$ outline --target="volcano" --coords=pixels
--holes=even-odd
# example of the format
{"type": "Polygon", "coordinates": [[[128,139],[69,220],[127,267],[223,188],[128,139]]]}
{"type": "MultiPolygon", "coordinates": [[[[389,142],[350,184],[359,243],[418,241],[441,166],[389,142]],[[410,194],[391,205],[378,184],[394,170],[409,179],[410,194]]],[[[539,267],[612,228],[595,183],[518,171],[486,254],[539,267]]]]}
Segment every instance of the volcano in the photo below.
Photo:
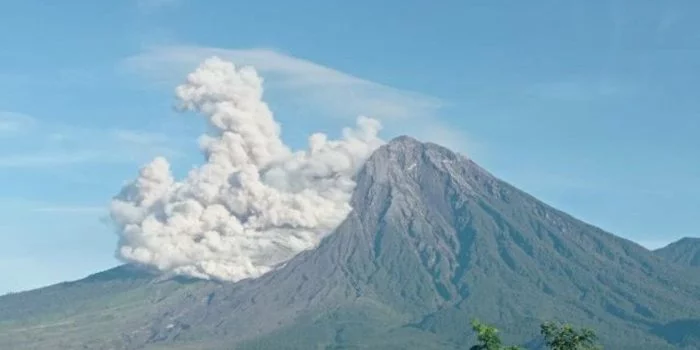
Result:
{"type": "Polygon", "coordinates": [[[0,349],[469,349],[475,342],[468,322],[475,318],[498,326],[505,342],[535,349],[539,347],[538,326],[545,321],[562,321],[594,329],[608,349],[700,349],[700,277],[695,269],[676,264],[637,244],[604,231],[553,208],[490,174],[470,159],[437,145],[401,136],[376,150],[357,175],[351,214],[315,249],[302,252],[280,267],[258,278],[227,283],[153,274],[136,266],[125,265],[83,279],[0,297],[0,349]]]}

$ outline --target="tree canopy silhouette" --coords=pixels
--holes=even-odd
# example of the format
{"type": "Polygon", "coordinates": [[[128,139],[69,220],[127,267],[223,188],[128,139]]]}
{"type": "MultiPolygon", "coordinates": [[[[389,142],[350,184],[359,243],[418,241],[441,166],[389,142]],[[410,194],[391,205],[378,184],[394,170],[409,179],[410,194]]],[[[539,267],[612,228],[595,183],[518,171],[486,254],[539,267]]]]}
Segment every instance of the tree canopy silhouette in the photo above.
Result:
{"type": "Polygon", "coordinates": [[[510,346],[504,347],[498,334],[499,331],[494,327],[484,324],[477,320],[473,320],[472,323],[472,328],[477,334],[477,339],[479,344],[472,346],[469,350],[520,350],[520,348],[516,346],[510,346]]]}
{"type": "Polygon", "coordinates": [[[571,325],[565,324],[561,325],[551,322],[547,322],[541,325],[541,333],[544,338],[546,343],[551,350],[597,350],[603,348],[594,343],[598,339],[592,330],[584,328],[580,330],[574,329],[571,325]]]}
{"type": "MultiPolygon", "coordinates": [[[[568,324],[559,324],[551,322],[546,322],[541,325],[540,333],[543,337],[547,348],[553,350],[602,350],[602,347],[596,344],[597,338],[596,334],[592,330],[584,328],[579,330],[568,324]]],[[[520,350],[519,346],[503,346],[500,338],[498,329],[493,326],[487,325],[475,319],[472,323],[472,328],[477,334],[477,338],[478,344],[471,347],[470,350],[520,350]]]]}

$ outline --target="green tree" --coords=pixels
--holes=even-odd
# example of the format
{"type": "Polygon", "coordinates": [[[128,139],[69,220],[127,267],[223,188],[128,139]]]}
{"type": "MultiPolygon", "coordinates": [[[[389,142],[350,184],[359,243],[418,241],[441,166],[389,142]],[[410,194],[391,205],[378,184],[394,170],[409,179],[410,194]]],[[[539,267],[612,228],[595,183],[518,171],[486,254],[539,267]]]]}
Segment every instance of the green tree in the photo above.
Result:
{"type": "Polygon", "coordinates": [[[567,324],[561,325],[550,322],[547,322],[541,325],[541,334],[545,337],[545,342],[551,350],[590,350],[603,349],[596,344],[597,337],[593,331],[589,329],[576,330],[571,326],[567,324]]]}
{"type": "Polygon", "coordinates": [[[510,346],[504,347],[502,343],[498,334],[499,330],[494,327],[482,323],[477,320],[472,320],[472,328],[477,334],[478,344],[470,348],[470,350],[521,350],[516,346],[510,346]]]}

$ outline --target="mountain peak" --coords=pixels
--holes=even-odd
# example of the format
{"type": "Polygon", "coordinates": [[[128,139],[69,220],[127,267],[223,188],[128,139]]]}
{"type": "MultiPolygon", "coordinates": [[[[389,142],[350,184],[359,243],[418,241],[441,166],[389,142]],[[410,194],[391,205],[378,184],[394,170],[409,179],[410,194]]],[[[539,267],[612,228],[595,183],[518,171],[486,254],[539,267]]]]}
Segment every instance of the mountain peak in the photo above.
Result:
{"type": "Polygon", "coordinates": [[[401,135],[392,139],[387,143],[390,144],[423,144],[420,141],[410,136],[406,135],[401,135]]]}
{"type": "Polygon", "coordinates": [[[686,236],[688,237],[684,237],[677,241],[676,243],[687,243],[700,244],[700,237],[694,237],[686,236]]]}
{"type": "Polygon", "coordinates": [[[678,248],[684,248],[689,249],[687,248],[695,247],[700,248],[700,237],[693,237],[687,236],[679,239],[666,245],[666,246],[659,248],[654,251],[659,252],[669,249],[678,248]]]}
{"type": "MultiPolygon", "coordinates": [[[[430,172],[421,174],[425,176],[433,176],[433,171],[437,170],[441,172],[449,171],[451,177],[459,177],[460,175],[448,170],[450,164],[462,167],[466,166],[481,170],[477,165],[466,158],[442,146],[428,142],[423,142],[408,136],[400,136],[393,139],[375,151],[370,157],[364,167],[364,172],[378,179],[384,179],[391,178],[395,180],[401,179],[406,180],[412,175],[420,175],[421,169],[430,172]]],[[[361,171],[358,178],[363,176],[361,171]]]]}
{"type": "MultiPolygon", "coordinates": [[[[673,320],[689,320],[698,324],[700,284],[695,271],[670,264],[639,245],[600,230],[551,207],[488,173],[474,162],[441,146],[401,135],[376,150],[357,174],[351,212],[337,229],[322,240],[317,248],[305,251],[260,278],[240,281],[235,284],[151,278],[131,269],[119,269],[65,286],[59,286],[46,290],[0,298],[0,319],[22,319],[26,305],[55,305],[61,315],[83,315],[70,329],[81,329],[66,344],[84,344],[87,336],[112,339],[123,348],[134,348],[150,343],[181,345],[209,338],[213,343],[188,348],[227,348],[248,344],[252,348],[314,348],[322,347],[363,348],[463,348],[474,341],[464,327],[473,317],[500,326],[509,343],[525,343],[537,336],[537,328],[542,321],[555,320],[594,326],[608,349],[671,349],[675,344],[697,333],[694,327],[667,337],[664,332],[676,329],[673,320]],[[128,323],[102,317],[114,311],[114,300],[130,305],[128,323]],[[78,302],[66,311],[56,300],[74,300],[78,302]],[[109,299],[100,299],[105,292],[111,293],[109,299]]],[[[41,327],[27,328],[28,322],[12,325],[6,333],[0,324],[0,348],[34,348],[35,338],[17,338],[15,329],[43,329],[44,311],[41,307],[35,322],[41,327]]]]}
{"type": "Polygon", "coordinates": [[[393,152],[400,152],[400,153],[426,149],[427,148],[434,150],[445,153],[454,154],[456,153],[440,145],[430,142],[423,142],[417,139],[410,136],[405,135],[401,135],[392,139],[382,147],[393,152]]]}
{"type": "Polygon", "coordinates": [[[684,237],[659,249],[655,250],[654,253],[663,258],[674,263],[687,266],[693,266],[700,267],[700,237],[684,237]]]}
{"type": "Polygon", "coordinates": [[[414,158],[425,149],[426,144],[414,138],[407,136],[400,136],[391,140],[386,144],[382,146],[376,151],[372,155],[370,158],[375,158],[375,160],[386,161],[389,159],[410,159],[414,158]]]}

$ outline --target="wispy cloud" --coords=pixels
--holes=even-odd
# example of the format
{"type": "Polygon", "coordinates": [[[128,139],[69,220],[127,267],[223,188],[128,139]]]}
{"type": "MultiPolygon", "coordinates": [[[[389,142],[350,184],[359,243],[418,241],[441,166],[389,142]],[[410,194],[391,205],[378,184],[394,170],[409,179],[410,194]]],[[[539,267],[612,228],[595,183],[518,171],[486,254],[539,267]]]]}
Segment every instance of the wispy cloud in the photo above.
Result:
{"type": "Polygon", "coordinates": [[[298,107],[304,111],[311,110],[323,118],[335,118],[351,120],[361,115],[379,119],[385,126],[388,134],[407,134],[423,140],[435,142],[462,151],[471,151],[464,135],[456,128],[449,126],[439,115],[440,110],[448,104],[444,99],[417,92],[399,89],[343,72],[318,63],[270,49],[231,49],[180,45],[152,47],[123,61],[120,68],[146,78],[159,87],[171,88],[182,82],[183,78],[206,58],[217,56],[240,65],[253,65],[265,79],[266,92],[276,99],[291,103],[291,108],[298,107]]]}
{"type": "Polygon", "coordinates": [[[89,163],[141,162],[156,155],[164,155],[170,157],[180,156],[175,150],[169,137],[161,133],[142,130],[81,128],[73,126],[47,122],[19,113],[0,113],[0,135],[6,135],[0,139],[0,168],[34,168],[66,166],[89,163]]]}
{"type": "Polygon", "coordinates": [[[0,154],[0,168],[12,168],[43,167],[65,165],[88,162],[101,159],[99,152],[83,151],[67,152],[45,151],[39,151],[37,152],[32,152],[13,154],[0,154]]]}
{"type": "Polygon", "coordinates": [[[0,209],[6,212],[10,209],[19,212],[30,212],[52,214],[92,215],[108,214],[108,209],[106,204],[95,205],[97,204],[55,202],[40,200],[34,200],[21,197],[0,197],[0,209]]]}
{"type": "Polygon", "coordinates": [[[266,89],[294,91],[291,97],[295,97],[306,103],[310,102],[328,112],[329,116],[349,117],[353,118],[361,114],[383,119],[401,119],[432,116],[446,103],[440,99],[419,93],[397,89],[378,83],[360,78],[310,61],[267,49],[243,49],[239,50],[191,46],[164,46],[156,47],[126,59],[123,63],[126,68],[145,74],[156,81],[171,86],[180,82],[185,75],[205,59],[212,56],[218,56],[238,64],[254,66],[266,78],[266,89]]]}
{"type": "Polygon", "coordinates": [[[35,119],[29,116],[24,114],[4,111],[0,111],[0,136],[4,135],[13,134],[23,131],[29,128],[35,124],[35,119]]]}
{"type": "Polygon", "coordinates": [[[74,214],[106,214],[108,209],[104,206],[78,206],[66,205],[64,206],[54,206],[38,207],[33,209],[32,211],[37,212],[53,213],[74,214]]]}

